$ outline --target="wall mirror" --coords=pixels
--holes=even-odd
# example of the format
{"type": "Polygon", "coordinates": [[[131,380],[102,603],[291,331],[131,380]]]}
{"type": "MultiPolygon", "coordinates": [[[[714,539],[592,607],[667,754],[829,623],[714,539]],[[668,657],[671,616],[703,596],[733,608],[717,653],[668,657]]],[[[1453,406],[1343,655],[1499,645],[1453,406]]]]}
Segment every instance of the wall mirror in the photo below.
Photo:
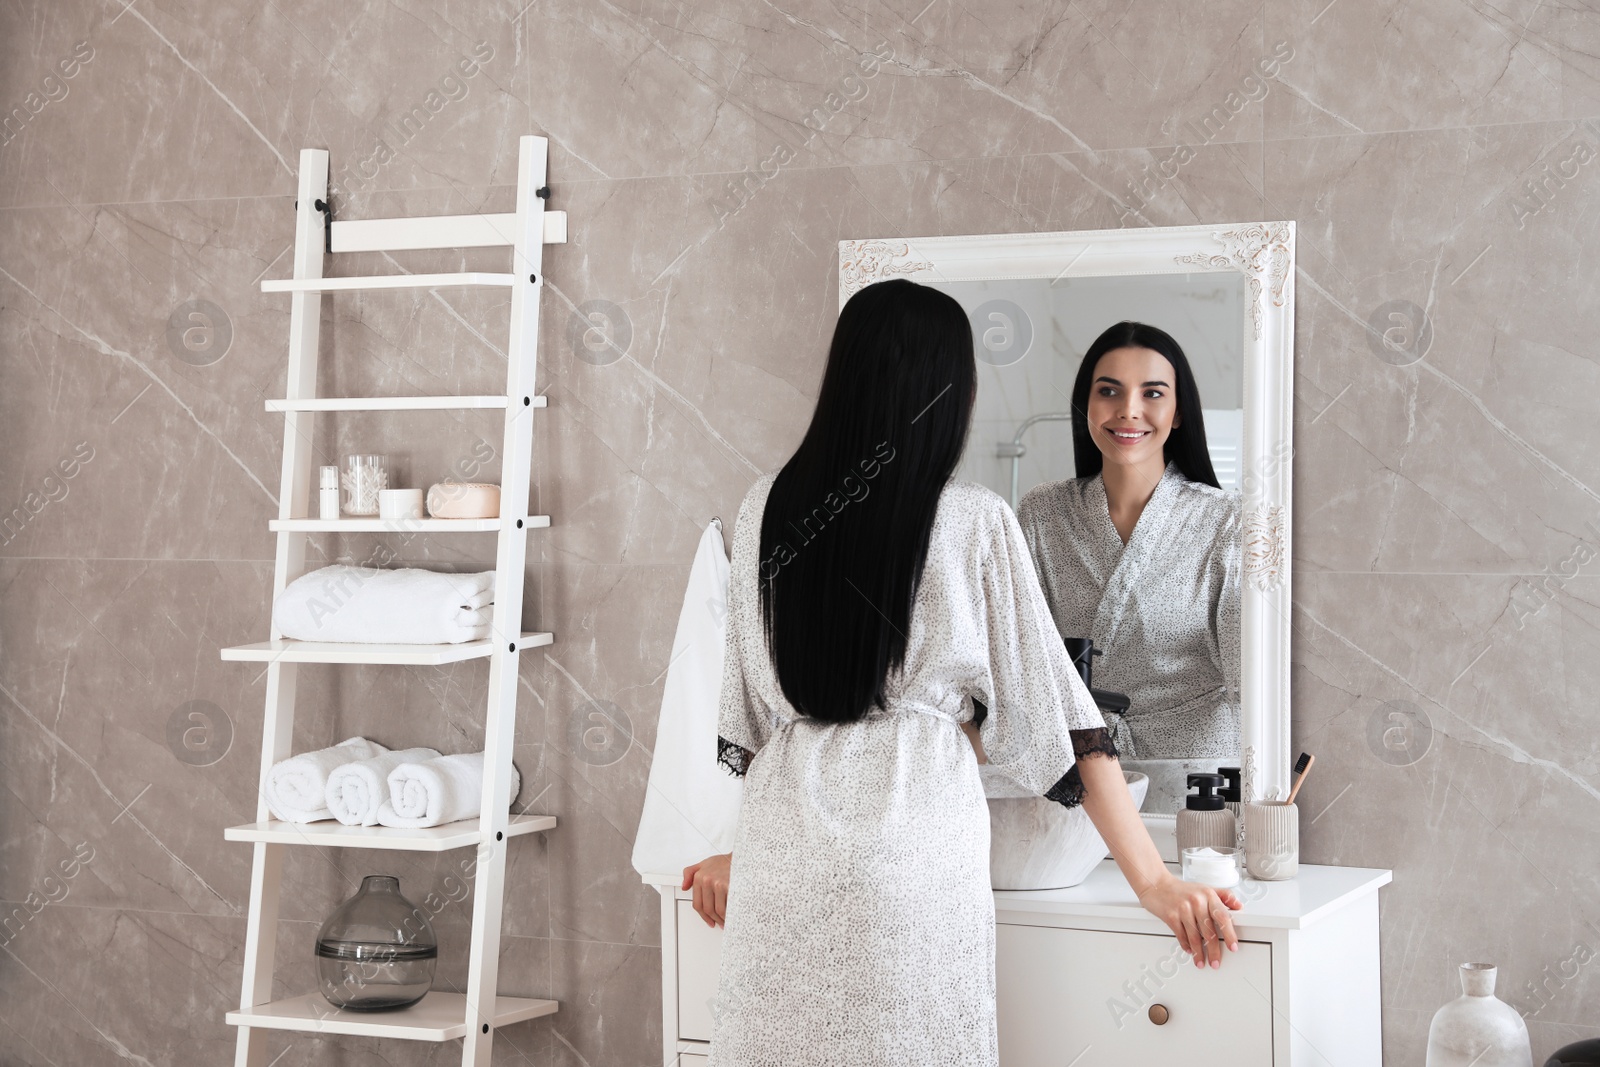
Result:
{"type": "MultiPolygon", "coordinates": [[[[1290,786],[1290,558],[1294,222],[1264,222],[1146,229],[853,240],[840,242],[840,302],[872,282],[899,276],[949,292],[969,312],[979,364],[979,387],[972,427],[958,476],[986,485],[1015,506],[1032,489],[1076,478],[1072,391],[1086,352],[1104,330],[1125,319],[1157,327],[1177,341],[1192,371],[1204,420],[1204,444],[1218,485],[1205,499],[1233,520],[1231,578],[1199,583],[1181,581],[1182,571],[1206,570],[1198,544],[1211,536],[1188,523],[1181,538],[1148,544],[1146,517],[1160,512],[1154,496],[1124,550],[1114,528],[1085,573],[1098,567],[1102,602],[1085,606],[1095,630],[1117,634],[1095,664],[1095,688],[1119,677],[1136,696],[1123,716],[1107,715],[1125,746],[1125,766],[1151,775],[1146,823],[1169,822],[1184,793],[1187,773],[1241,766],[1243,798],[1282,799],[1290,786]],[[1213,649],[1197,674],[1174,662],[1173,646],[1199,664],[1209,634],[1213,649]],[[1198,700],[1219,729],[1196,729],[1190,711],[1198,700]],[[1204,613],[1220,601],[1230,607],[1224,624],[1204,613]],[[1183,622],[1158,618],[1171,605],[1183,622]],[[1238,653],[1227,654],[1236,633],[1238,653]]],[[[1093,488],[1084,486],[1073,507],[1093,508],[1093,488]]],[[[1084,544],[1094,538],[1079,528],[1062,544],[1084,544]]],[[[1047,586],[1065,581],[1040,573],[1047,586]]]]}

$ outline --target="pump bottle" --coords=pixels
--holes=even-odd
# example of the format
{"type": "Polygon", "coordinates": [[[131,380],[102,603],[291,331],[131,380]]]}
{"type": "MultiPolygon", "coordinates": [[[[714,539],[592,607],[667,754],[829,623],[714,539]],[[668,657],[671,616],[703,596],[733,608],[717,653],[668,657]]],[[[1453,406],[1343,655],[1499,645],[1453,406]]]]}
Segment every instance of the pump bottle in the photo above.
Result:
{"type": "Polygon", "coordinates": [[[1176,841],[1180,856],[1184,849],[1198,847],[1236,847],[1236,818],[1226,807],[1223,798],[1218,793],[1224,782],[1223,775],[1196,773],[1187,776],[1187,785],[1193,792],[1186,797],[1184,808],[1177,811],[1176,826],[1176,841]]]}

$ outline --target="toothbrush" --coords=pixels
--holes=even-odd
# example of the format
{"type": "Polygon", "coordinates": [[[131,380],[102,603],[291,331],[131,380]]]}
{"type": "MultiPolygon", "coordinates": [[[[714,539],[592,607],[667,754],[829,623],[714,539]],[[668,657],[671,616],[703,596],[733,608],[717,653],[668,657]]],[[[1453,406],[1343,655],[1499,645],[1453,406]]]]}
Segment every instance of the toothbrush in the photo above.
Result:
{"type": "Polygon", "coordinates": [[[1297,778],[1286,803],[1292,804],[1295,800],[1297,794],[1302,786],[1309,771],[1315,760],[1313,755],[1303,752],[1296,761],[1293,771],[1297,778]]]}

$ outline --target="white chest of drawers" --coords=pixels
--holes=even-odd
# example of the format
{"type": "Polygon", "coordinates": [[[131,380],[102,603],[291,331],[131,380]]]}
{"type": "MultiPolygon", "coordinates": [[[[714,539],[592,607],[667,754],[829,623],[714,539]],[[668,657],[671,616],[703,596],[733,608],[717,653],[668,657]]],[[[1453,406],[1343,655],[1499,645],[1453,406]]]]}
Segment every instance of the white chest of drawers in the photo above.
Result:
{"type": "MultiPolygon", "coordinates": [[[[1167,928],[1143,910],[1115,865],[1107,860],[1081,885],[1064,891],[996,892],[998,1021],[1001,1067],[1094,1067],[1178,1063],[1193,1067],[1382,1067],[1378,889],[1392,880],[1389,870],[1302,865],[1296,880],[1245,884],[1246,908],[1234,915],[1241,942],[1238,953],[1225,953],[1222,968],[1199,970],[1181,953],[1167,928]]],[[[708,1051],[722,932],[705,927],[687,896],[671,884],[657,886],[662,895],[664,1064],[698,1067],[708,1051]]]]}

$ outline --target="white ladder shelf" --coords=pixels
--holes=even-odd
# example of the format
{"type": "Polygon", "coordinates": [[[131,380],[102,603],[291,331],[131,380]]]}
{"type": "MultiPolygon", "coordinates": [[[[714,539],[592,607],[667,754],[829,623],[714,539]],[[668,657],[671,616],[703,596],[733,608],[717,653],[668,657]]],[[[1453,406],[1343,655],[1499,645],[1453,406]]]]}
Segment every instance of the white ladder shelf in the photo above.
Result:
{"type": "Polygon", "coordinates": [[[496,532],[495,633],[490,639],[454,645],[350,644],[288,640],[273,626],[269,641],[223,649],[222,659],[266,663],[266,694],[256,822],[226,829],[224,839],[253,845],[251,889],[240,1009],[225,1016],[238,1029],[235,1067],[267,1067],[266,1032],[282,1030],[441,1042],[461,1038],[463,1067],[488,1067],[497,1028],[556,1012],[556,1001],[497,995],[506,854],[513,838],[554,828],[554,817],[507,812],[514,739],[519,653],[552,642],[551,633],[519,631],[528,530],[548,527],[549,517],[528,515],[533,411],[547,406],[534,392],[543,244],[566,242],[566,213],[545,211],[548,143],[545,137],[523,136],[520,141],[515,213],[344,221],[325,221],[329,152],[309,149],[300,152],[293,278],[262,282],[262,291],[290,293],[290,334],[285,397],[265,405],[286,418],[279,515],[269,526],[277,535],[273,596],[305,571],[307,537],[318,532],[496,532]],[[482,815],[474,820],[417,830],[276,822],[264,801],[270,767],[291,754],[299,663],[439,665],[481,658],[489,660],[482,815]],[[377,1014],[337,1011],[315,992],[272,1001],[280,884],[286,851],[291,845],[432,852],[477,848],[467,990],[463,993],[435,990],[411,1008],[377,1014]],[[500,518],[485,520],[312,520],[313,424],[318,411],[471,409],[505,409],[500,518]],[[510,288],[510,323],[505,392],[498,396],[317,398],[321,299],[324,292],[490,286],[510,288]],[[329,253],[470,247],[509,247],[512,272],[323,278],[324,255],[329,253]]]}

